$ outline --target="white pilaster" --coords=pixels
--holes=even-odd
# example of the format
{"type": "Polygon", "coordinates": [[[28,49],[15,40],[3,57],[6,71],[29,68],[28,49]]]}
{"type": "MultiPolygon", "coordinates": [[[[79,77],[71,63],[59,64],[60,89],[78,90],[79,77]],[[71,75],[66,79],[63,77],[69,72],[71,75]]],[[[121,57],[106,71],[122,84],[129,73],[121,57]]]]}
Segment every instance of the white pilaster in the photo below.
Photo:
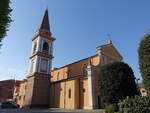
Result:
{"type": "Polygon", "coordinates": [[[31,52],[31,56],[33,54],[34,42],[32,42],[31,52]]]}
{"type": "Polygon", "coordinates": [[[34,62],[33,65],[33,72],[31,73],[35,73],[36,71],[36,63],[37,61],[35,57],[33,61],[34,62]]]}
{"type": "Polygon", "coordinates": [[[35,64],[35,72],[38,72],[39,58],[38,55],[37,57],[36,55],[35,64]]]}
{"type": "Polygon", "coordinates": [[[52,72],[51,71],[52,61],[50,58],[48,66],[49,64],[48,68],[49,66],[48,70],[48,73],[52,72]]]}
{"type": "Polygon", "coordinates": [[[92,72],[91,65],[89,65],[88,64],[87,69],[88,83],[88,93],[89,99],[88,97],[89,101],[89,109],[93,109],[93,95],[92,82],[92,72]]]}
{"type": "Polygon", "coordinates": [[[50,54],[53,55],[53,42],[51,42],[50,54]]]}
{"type": "Polygon", "coordinates": [[[40,51],[41,42],[41,38],[39,37],[38,36],[37,45],[37,51],[40,51]]]}
{"type": "Polygon", "coordinates": [[[30,72],[31,64],[31,60],[29,60],[29,65],[27,73],[27,76],[29,76],[30,72]]]}
{"type": "Polygon", "coordinates": [[[37,72],[41,72],[40,71],[41,66],[40,68],[41,61],[41,58],[40,56],[38,60],[39,64],[37,72]]]}

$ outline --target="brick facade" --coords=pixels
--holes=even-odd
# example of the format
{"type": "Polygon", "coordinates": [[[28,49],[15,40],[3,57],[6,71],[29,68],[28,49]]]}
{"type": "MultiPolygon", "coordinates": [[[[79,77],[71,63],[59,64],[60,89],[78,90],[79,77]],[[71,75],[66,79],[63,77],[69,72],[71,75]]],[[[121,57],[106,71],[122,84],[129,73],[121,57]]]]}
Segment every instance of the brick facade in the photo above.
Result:
{"type": "Polygon", "coordinates": [[[2,102],[8,100],[8,99],[11,100],[15,99],[15,96],[17,96],[19,91],[19,86],[22,81],[16,80],[2,80],[4,81],[0,81],[0,102],[2,102]]]}

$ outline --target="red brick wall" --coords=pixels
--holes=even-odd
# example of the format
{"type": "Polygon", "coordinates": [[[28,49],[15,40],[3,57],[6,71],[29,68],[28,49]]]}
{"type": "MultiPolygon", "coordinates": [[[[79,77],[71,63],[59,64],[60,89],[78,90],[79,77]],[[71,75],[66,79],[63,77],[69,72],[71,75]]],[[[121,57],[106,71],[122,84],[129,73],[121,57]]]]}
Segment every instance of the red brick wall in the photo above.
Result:
{"type": "Polygon", "coordinates": [[[2,102],[8,99],[13,99],[14,91],[14,87],[20,85],[18,84],[22,81],[8,80],[3,80],[5,81],[0,81],[0,102],[2,102]]]}

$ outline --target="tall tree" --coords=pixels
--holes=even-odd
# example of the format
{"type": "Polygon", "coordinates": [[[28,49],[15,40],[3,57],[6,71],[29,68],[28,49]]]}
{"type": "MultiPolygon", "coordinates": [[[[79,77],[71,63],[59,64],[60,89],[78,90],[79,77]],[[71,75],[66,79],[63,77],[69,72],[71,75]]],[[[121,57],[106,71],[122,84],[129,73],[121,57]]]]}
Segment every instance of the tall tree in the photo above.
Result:
{"type": "Polygon", "coordinates": [[[132,70],[128,65],[128,64],[121,62],[116,62],[108,64],[107,64],[101,67],[99,79],[99,84],[101,97],[105,104],[110,105],[108,104],[118,103],[118,101],[126,97],[127,96],[133,96],[137,94],[138,94],[137,87],[135,81],[135,79],[134,74],[132,70]]]}
{"type": "Polygon", "coordinates": [[[138,48],[139,60],[139,64],[141,73],[143,80],[144,85],[147,91],[149,96],[150,96],[150,34],[148,34],[144,36],[140,43],[139,50],[138,48]]]}
{"type": "Polygon", "coordinates": [[[11,21],[12,21],[10,13],[11,13],[12,9],[10,7],[10,0],[0,0],[0,47],[2,43],[1,43],[3,38],[7,35],[6,31],[7,32],[11,21]]]}

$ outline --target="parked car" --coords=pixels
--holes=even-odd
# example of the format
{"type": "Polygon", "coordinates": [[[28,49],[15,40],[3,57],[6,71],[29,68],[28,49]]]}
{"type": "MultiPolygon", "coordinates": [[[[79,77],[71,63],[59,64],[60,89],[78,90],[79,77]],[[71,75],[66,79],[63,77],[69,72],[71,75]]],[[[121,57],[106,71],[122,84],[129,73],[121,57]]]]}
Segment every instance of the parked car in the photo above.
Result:
{"type": "Polygon", "coordinates": [[[1,108],[19,108],[19,105],[11,103],[12,102],[2,102],[1,104],[1,108]]]}

